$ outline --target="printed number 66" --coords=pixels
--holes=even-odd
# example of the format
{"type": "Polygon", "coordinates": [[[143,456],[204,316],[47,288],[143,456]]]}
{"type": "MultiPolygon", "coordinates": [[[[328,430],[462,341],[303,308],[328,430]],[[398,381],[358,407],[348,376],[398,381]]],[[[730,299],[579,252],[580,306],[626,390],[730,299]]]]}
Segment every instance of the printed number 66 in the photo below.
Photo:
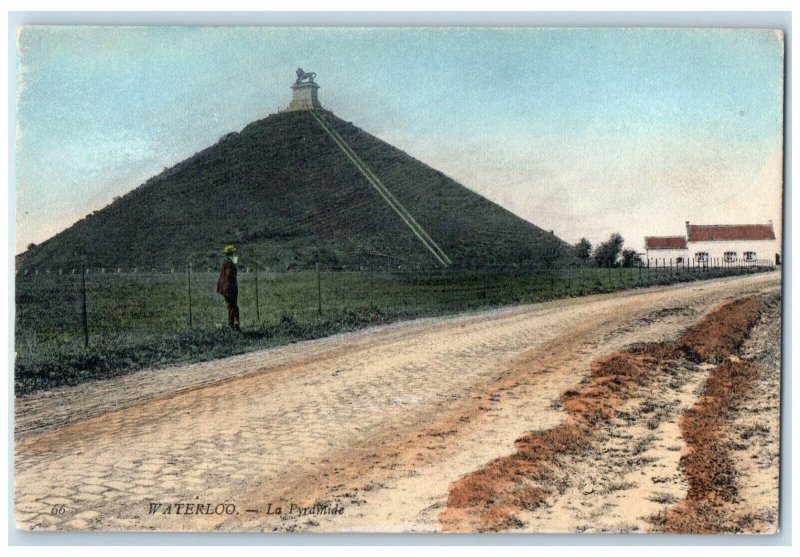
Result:
{"type": "Polygon", "coordinates": [[[54,505],[51,510],[51,515],[58,516],[64,515],[66,512],[66,508],[64,504],[60,504],[62,505],[54,505]]]}

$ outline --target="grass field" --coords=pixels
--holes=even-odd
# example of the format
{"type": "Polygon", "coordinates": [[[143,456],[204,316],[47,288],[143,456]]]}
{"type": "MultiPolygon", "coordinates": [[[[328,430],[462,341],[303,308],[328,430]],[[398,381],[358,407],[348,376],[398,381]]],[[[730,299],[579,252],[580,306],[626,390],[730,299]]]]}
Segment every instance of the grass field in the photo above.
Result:
{"type": "Polygon", "coordinates": [[[766,270],[762,267],[699,269],[575,268],[543,271],[404,273],[321,271],[283,273],[239,272],[239,301],[243,332],[238,334],[227,328],[224,302],[215,291],[217,272],[180,272],[111,274],[90,270],[86,276],[88,347],[84,346],[81,275],[68,273],[18,275],[16,282],[16,342],[15,389],[18,394],[125,373],[141,368],[180,362],[201,361],[408,318],[440,315],[504,305],[518,304],[766,270]]]}

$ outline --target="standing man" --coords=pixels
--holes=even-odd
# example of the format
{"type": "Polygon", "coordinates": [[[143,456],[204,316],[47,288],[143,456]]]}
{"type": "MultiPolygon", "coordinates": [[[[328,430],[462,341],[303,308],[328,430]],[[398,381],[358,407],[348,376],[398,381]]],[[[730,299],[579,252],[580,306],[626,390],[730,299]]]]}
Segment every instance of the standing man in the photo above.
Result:
{"type": "Polygon", "coordinates": [[[217,285],[217,292],[222,295],[225,300],[227,305],[228,321],[230,327],[236,331],[240,331],[240,324],[239,309],[237,303],[238,297],[237,269],[236,264],[238,260],[236,245],[228,245],[224,249],[225,260],[222,265],[219,279],[217,285]]]}

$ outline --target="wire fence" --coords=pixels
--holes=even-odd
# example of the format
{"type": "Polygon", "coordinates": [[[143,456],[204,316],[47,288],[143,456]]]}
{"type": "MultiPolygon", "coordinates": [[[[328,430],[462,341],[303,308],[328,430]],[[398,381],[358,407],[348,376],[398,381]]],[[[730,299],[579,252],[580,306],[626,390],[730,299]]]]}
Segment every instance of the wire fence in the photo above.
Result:
{"type": "MultiPolygon", "coordinates": [[[[627,268],[576,267],[552,269],[490,269],[481,271],[431,270],[363,270],[349,271],[318,267],[309,271],[276,272],[263,268],[240,266],[238,277],[241,326],[246,330],[288,319],[301,323],[339,316],[348,312],[380,312],[384,315],[412,317],[507,304],[526,303],[670,283],[766,271],[775,268],[768,260],[730,262],[711,260],[701,264],[677,264],[665,259],[659,264],[627,268]]],[[[55,269],[18,274],[16,281],[16,343],[31,349],[41,349],[52,343],[89,345],[115,335],[166,335],[187,330],[210,330],[226,326],[227,318],[224,300],[216,292],[218,270],[187,267],[180,269],[55,269]]]]}

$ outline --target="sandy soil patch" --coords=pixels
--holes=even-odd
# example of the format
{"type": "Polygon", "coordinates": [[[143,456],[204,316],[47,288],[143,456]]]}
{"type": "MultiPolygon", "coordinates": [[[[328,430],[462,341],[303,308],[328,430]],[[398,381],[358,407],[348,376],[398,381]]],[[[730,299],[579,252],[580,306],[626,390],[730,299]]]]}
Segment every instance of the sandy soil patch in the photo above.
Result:
{"type": "Polygon", "coordinates": [[[779,318],[779,298],[769,299],[758,330],[740,356],[739,352],[730,355],[711,371],[699,399],[681,418],[679,425],[687,444],[680,466],[690,485],[686,496],[674,506],[654,517],[653,521],[660,530],[676,533],[704,533],[727,532],[772,533],[777,530],[779,451],[778,429],[779,425],[779,354],[774,339],[779,338],[779,318]]]}
{"type": "Polygon", "coordinates": [[[645,519],[674,531],[710,532],[723,530],[716,520],[712,526],[705,505],[735,500],[735,466],[719,442],[719,433],[726,424],[726,410],[742,399],[756,372],[756,367],[737,358],[738,350],[763,312],[762,298],[750,298],[726,303],[689,328],[674,342],[639,345],[594,362],[587,381],[563,393],[562,402],[568,417],[554,428],[529,434],[517,440],[515,453],[492,461],[451,486],[446,509],[439,516],[445,531],[491,531],[521,529],[540,531],[639,531],[646,528],[645,519]],[[711,369],[699,401],[686,411],[680,419],[680,429],[689,447],[679,461],[674,455],[681,447],[681,437],[674,426],[675,411],[683,411],[700,385],[696,378],[711,369]],[[646,519],[648,510],[678,501],[683,482],[675,464],[679,463],[687,479],[687,497],[658,520],[646,519]],[[704,367],[692,364],[699,359],[704,367]],[[658,474],[659,468],[671,473],[658,474]]]}

